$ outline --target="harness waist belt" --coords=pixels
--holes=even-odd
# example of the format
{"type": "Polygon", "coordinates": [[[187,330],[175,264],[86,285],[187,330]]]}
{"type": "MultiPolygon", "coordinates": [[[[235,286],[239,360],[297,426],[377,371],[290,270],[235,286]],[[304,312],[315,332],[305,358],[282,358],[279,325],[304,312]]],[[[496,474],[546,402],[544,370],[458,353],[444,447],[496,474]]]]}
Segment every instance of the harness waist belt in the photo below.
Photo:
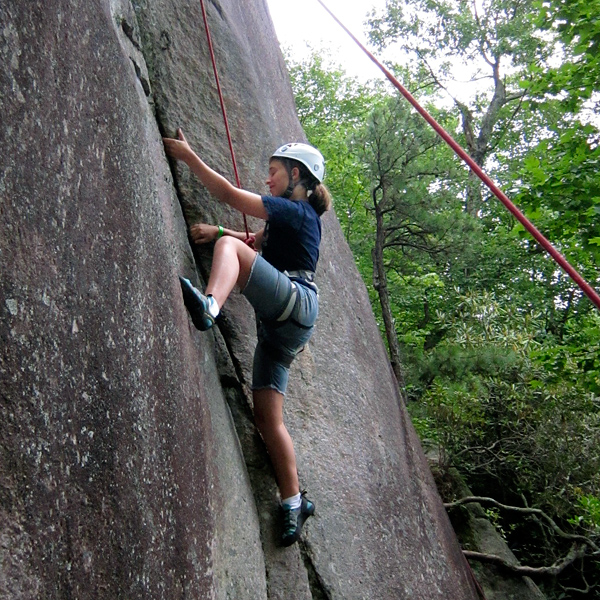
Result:
{"type": "Polygon", "coordinates": [[[284,271],[284,274],[291,278],[298,278],[303,279],[309,283],[313,283],[315,276],[315,272],[307,270],[294,270],[292,271],[284,271]]]}

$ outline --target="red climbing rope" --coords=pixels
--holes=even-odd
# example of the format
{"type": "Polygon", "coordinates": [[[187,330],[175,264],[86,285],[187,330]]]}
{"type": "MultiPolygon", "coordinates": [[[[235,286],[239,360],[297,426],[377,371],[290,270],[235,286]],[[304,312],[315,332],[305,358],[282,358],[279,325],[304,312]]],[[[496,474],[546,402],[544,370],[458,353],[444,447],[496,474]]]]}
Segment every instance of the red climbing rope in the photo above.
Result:
{"type": "MultiPolygon", "coordinates": [[[[241,184],[239,175],[227,116],[226,109],[222,92],[219,79],[215,56],[213,48],[204,0],[200,0],[202,12],[212,64],[218,93],[226,131],[237,187],[241,189],[241,184]]],[[[246,216],[243,212],[243,215],[246,238],[249,239],[250,235],[246,216]]]]}
{"type": "Polygon", "coordinates": [[[567,273],[596,306],[600,310],[600,295],[582,277],[570,264],[492,181],[468,154],[435,120],[400,83],[394,76],[345,26],[329,9],[322,1],[318,0],[321,5],[378,67],[390,81],[433,128],[438,134],[471,169],[537,241],[567,273]]]}

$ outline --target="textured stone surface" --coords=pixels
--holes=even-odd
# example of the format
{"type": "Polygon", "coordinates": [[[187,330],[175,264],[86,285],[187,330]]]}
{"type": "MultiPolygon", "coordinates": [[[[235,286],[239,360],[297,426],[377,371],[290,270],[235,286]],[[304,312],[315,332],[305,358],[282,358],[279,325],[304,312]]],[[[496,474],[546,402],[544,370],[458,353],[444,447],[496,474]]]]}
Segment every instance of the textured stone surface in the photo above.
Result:
{"type": "MultiPolygon", "coordinates": [[[[174,167],[175,183],[163,153],[159,131],[171,134],[181,125],[195,148],[209,163],[231,178],[231,165],[203,29],[199,0],[4,2],[0,8],[1,228],[0,345],[0,596],[11,598],[330,598],[475,599],[476,594],[418,442],[397,393],[366,294],[334,214],[326,215],[320,272],[321,314],[315,339],[294,365],[285,414],[297,448],[301,481],[317,504],[317,517],[308,521],[303,543],[285,550],[277,547],[276,487],[265,451],[253,427],[248,385],[255,321],[248,304],[238,293],[227,303],[218,331],[202,335],[193,329],[181,301],[177,275],[205,276],[211,249],[191,250],[176,190],[188,221],[201,219],[241,229],[242,219],[207,196],[184,167],[174,167]]],[[[228,0],[206,3],[243,185],[262,192],[268,153],[283,142],[302,138],[285,69],[265,4],[260,0],[228,0]]]]}
{"type": "Polygon", "coordinates": [[[225,587],[253,591],[232,597],[266,597],[266,588],[255,506],[247,501],[230,508],[235,497],[251,497],[241,455],[220,389],[211,339],[190,335],[188,318],[181,301],[177,272],[190,269],[193,260],[153,111],[132,58],[143,67],[143,57],[127,36],[120,17],[107,2],[39,2],[8,3],[0,7],[2,128],[1,237],[2,284],[0,291],[1,404],[0,479],[3,566],[0,576],[0,595],[4,598],[118,598],[225,597],[225,587]],[[228,581],[217,576],[228,570],[228,581]]]}

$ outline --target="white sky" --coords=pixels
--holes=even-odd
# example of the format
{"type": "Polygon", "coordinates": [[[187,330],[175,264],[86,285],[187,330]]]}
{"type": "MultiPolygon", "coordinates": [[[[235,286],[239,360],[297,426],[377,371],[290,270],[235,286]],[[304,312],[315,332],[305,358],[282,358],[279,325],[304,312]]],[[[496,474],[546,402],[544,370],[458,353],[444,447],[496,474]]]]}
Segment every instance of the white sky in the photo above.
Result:
{"type": "MultiPolygon", "coordinates": [[[[278,38],[282,48],[290,50],[293,58],[300,60],[310,54],[306,44],[331,54],[334,64],[339,65],[351,76],[356,76],[362,81],[369,79],[386,79],[377,67],[316,0],[302,0],[302,4],[288,0],[267,0],[268,5],[278,38]]],[[[365,21],[372,10],[376,9],[380,14],[385,7],[386,0],[322,0],[325,4],[348,29],[381,61],[393,55],[394,48],[389,56],[380,55],[370,47],[367,42],[365,21]]],[[[471,72],[463,67],[454,70],[454,81],[446,81],[446,85],[452,94],[466,102],[478,92],[489,87],[489,81],[470,82],[471,72]]],[[[442,95],[439,102],[452,104],[449,98],[442,95]]]]}
{"type": "MultiPolygon", "coordinates": [[[[267,0],[271,15],[281,47],[290,49],[293,57],[300,59],[308,54],[307,43],[316,49],[331,50],[335,62],[341,65],[349,75],[359,77],[364,80],[383,77],[382,73],[316,0],[302,0],[302,2],[293,2],[289,0],[267,0]]],[[[367,45],[364,22],[373,8],[380,10],[385,6],[385,0],[323,0],[326,5],[336,16],[363,44],[367,45]]]]}

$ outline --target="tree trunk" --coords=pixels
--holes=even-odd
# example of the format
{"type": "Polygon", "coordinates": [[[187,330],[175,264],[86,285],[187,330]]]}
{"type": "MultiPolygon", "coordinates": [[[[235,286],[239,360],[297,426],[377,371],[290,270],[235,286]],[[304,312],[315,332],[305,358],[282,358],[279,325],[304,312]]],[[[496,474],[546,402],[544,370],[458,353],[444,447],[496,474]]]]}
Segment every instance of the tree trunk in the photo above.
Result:
{"type": "Polygon", "coordinates": [[[373,273],[373,281],[374,287],[378,294],[381,307],[385,330],[389,351],[391,365],[400,388],[404,390],[405,384],[401,366],[401,355],[399,343],[395,328],[395,323],[392,313],[383,254],[385,235],[385,230],[382,212],[379,204],[377,203],[376,192],[373,191],[376,221],[376,236],[375,245],[372,251],[373,273]]]}
{"type": "MultiPolygon", "coordinates": [[[[481,122],[478,135],[475,135],[473,114],[466,105],[456,100],[455,101],[461,113],[462,119],[462,127],[468,153],[479,167],[483,167],[485,160],[491,149],[491,142],[495,125],[498,121],[502,107],[509,102],[522,98],[524,94],[520,93],[507,96],[506,88],[500,73],[500,57],[495,57],[494,62],[489,64],[493,68],[494,93],[481,122]]],[[[482,183],[476,174],[471,170],[468,179],[466,193],[465,211],[472,216],[476,217],[483,204],[482,183]]]]}

